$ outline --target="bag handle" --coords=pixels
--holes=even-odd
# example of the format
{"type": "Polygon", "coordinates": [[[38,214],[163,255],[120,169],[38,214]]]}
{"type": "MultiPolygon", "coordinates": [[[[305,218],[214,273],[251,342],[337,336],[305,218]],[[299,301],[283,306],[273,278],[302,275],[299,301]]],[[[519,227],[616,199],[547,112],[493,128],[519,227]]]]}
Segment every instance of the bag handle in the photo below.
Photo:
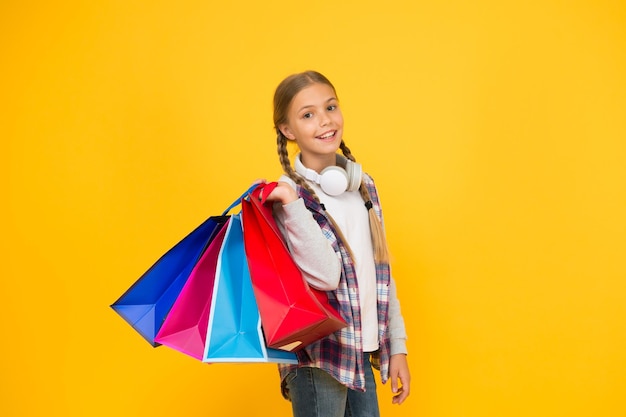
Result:
{"type": "Polygon", "coordinates": [[[238,206],[245,197],[250,194],[258,187],[263,184],[261,183],[255,183],[248,189],[229,206],[222,214],[222,216],[226,216],[234,207],[238,206]]]}
{"type": "Polygon", "coordinates": [[[267,204],[267,198],[277,186],[278,182],[272,182],[270,183],[265,183],[259,184],[259,186],[252,189],[246,202],[249,203],[256,208],[256,213],[261,216],[264,220],[285,245],[283,237],[272,215],[272,206],[267,204]]]}
{"type": "MultiPolygon", "coordinates": [[[[279,184],[276,182],[272,182],[268,183],[263,183],[261,188],[260,186],[258,192],[258,197],[261,202],[261,204],[265,204],[267,199],[267,198],[277,186],[279,184]]],[[[255,189],[251,189],[251,195],[254,194],[256,195],[257,193],[255,189]]]]}
{"type": "Polygon", "coordinates": [[[246,196],[248,200],[255,200],[254,203],[258,205],[260,203],[261,206],[266,206],[267,198],[278,185],[277,181],[268,183],[262,182],[264,183],[257,184],[249,189],[248,192],[249,195],[246,196]]]}

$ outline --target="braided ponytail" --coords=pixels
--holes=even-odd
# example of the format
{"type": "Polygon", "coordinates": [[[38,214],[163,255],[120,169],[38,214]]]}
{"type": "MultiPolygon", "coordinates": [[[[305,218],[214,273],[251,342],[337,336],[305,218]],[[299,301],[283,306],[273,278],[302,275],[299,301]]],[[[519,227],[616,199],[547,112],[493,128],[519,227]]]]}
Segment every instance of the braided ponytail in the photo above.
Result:
{"type": "MultiPolygon", "coordinates": [[[[369,191],[362,179],[359,190],[362,198],[366,206],[368,211],[372,243],[374,251],[374,258],[377,263],[389,263],[389,252],[381,220],[373,210],[371,198],[369,191]]],[[[356,160],[343,140],[341,141],[340,148],[344,156],[353,162],[356,162],[356,160]]]]}

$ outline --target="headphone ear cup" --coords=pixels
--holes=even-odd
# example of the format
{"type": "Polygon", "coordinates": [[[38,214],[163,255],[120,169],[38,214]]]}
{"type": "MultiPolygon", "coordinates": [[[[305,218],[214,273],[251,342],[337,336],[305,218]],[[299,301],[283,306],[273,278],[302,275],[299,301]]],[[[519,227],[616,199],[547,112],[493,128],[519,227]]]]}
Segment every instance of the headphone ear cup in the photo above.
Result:
{"type": "Polygon", "coordinates": [[[332,196],[336,196],[341,194],[347,190],[349,183],[349,176],[343,168],[336,166],[329,166],[320,173],[320,180],[319,184],[322,190],[327,194],[332,196]]]}
{"type": "Polygon", "coordinates": [[[360,164],[354,162],[350,160],[346,160],[346,170],[348,175],[349,181],[348,188],[347,186],[347,191],[355,191],[359,189],[361,183],[362,177],[362,172],[360,164]]]}

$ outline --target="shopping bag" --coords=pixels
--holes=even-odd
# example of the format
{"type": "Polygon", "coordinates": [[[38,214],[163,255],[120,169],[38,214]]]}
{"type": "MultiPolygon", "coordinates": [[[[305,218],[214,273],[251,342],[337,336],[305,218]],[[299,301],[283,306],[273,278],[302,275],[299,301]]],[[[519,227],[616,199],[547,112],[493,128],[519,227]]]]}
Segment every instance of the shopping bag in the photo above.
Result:
{"type": "Polygon", "coordinates": [[[273,217],[271,206],[260,200],[270,194],[276,183],[261,185],[252,190],[249,196],[242,201],[242,218],[244,234],[244,245],[247,258],[253,287],[261,318],[262,326],[268,347],[290,351],[296,351],[348,325],[336,310],[330,305],[326,293],[309,287],[291,256],[273,217]]]}
{"type": "Polygon", "coordinates": [[[195,266],[155,338],[156,342],[167,346],[197,359],[201,360],[203,355],[210,307],[218,255],[228,227],[223,227],[212,241],[195,266]]]}
{"type": "Polygon", "coordinates": [[[218,258],[211,302],[203,361],[212,363],[223,362],[268,362],[297,364],[297,356],[293,353],[266,347],[261,327],[260,317],[253,291],[244,248],[242,228],[240,214],[236,214],[230,218],[218,258]]]}
{"type": "Polygon", "coordinates": [[[195,264],[211,240],[226,221],[227,217],[223,216],[214,216],[209,218],[174,246],[151,266],[111,307],[115,311],[124,319],[142,336],[153,346],[158,346],[154,338],[188,278],[195,264]]]}
{"type": "MultiPolygon", "coordinates": [[[[230,219],[229,215],[226,223],[217,233],[195,265],[155,338],[156,342],[167,346],[197,359],[201,361],[204,351],[208,322],[209,313],[212,297],[218,257],[230,219]]],[[[244,195],[257,186],[253,185],[249,190],[231,204],[222,214],[224,216],[239,204],[244,195]]]]}
{"type": "Polygon", "coordinates": [[[249,193],[256,185],[247,190],[224,211],[222,215],[210,217],[173,247],[154,263],[121,297],[110,306],[154,347],[160,344],[154,340],[156,335],[190,275],[193,268],[212,240],[224,225],[228,218],[227,214],[233,207],[240,204],[241,199],[249,193]]]}

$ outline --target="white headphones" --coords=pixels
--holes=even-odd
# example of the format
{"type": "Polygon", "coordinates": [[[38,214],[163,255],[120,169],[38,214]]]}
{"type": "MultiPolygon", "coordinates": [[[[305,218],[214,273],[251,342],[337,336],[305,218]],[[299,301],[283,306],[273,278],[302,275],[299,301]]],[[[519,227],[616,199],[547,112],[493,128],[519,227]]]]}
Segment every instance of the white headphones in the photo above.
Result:
{"type": "Polygon", "coordinates": [[[318,174],[315,170],[307,168],[301,163],[301,154],[297,154],[294,162],[296,172],[308,180],[313,181],[319,185],[324,193],[333,196],[339,195],[346,191],[354,191],[358,190],[361,183],[362,175],[361,165],[348,159],[341,155],[337,154],[336,159],[337,165],[327,167],[318,174]]]}

